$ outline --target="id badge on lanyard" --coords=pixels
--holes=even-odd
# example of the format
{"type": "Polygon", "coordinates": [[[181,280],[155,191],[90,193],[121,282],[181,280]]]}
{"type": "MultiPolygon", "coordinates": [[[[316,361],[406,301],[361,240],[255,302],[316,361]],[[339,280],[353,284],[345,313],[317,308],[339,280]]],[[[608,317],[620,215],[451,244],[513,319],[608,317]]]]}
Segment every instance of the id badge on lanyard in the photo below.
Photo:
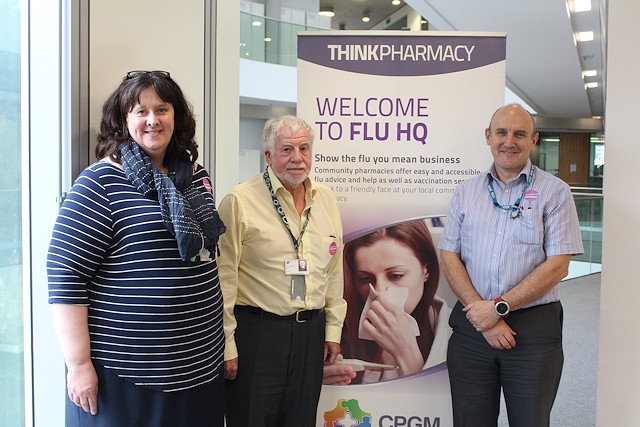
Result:
{"type": "Polygon", "coordinates": [[[297,301],[300,300],[304,301],[306,296],[306,282],[305,277],[309,274],[310,268],[309,260],[299,258],[299,245],[310,219],[310,215],[311,207],[307,212],[307,218],[297,239],[292,233],[291,229],[279,201],[275,195],[267,169],[263,175],[264,180],[271,194],[273,203],[276,210],[280,216],[289,233],[292,240],[296,257],[295,259],[286,259],[284,265],[284,273],[291,276],[291,300],[297,301]]]}

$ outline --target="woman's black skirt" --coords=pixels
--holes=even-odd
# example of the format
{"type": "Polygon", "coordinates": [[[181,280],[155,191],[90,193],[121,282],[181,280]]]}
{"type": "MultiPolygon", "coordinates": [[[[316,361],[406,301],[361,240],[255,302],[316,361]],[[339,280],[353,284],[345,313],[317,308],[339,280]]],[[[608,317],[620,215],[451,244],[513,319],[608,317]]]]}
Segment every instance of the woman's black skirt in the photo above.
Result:
{"type": "Polygon", "coordinates": [[[224,384],[222,366],[217,378],[212,382],[187,390],[171,392],[163,392],[136,385],[119,377],[98,363],[94,362],[98,379],[98,412],[95,416],[85,412],[66,396],[66,427],[224,427],[224,384]]]}

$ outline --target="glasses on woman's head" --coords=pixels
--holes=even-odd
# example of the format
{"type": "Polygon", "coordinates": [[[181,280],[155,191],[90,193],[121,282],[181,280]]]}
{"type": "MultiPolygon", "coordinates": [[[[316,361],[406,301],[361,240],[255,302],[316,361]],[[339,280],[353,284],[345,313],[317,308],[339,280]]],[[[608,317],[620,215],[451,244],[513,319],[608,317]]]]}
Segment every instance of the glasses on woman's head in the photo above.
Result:
{"type": "Polygon", "coordinates": [[[170,74],[168,71],[156,70],[148,71],[150,70],[133,70],[135,71],[131,71],[127,72],[123,80],[127,80],[135,77],[136,76],[144,74],[154,74],[162,76],[166,78],[170,78],[170,74]]]}

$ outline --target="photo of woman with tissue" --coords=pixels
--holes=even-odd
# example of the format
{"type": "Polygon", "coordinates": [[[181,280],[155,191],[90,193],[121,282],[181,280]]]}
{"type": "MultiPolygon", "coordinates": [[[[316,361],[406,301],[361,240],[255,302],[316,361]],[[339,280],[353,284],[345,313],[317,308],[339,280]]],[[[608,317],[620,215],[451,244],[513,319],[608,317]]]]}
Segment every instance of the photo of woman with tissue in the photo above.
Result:
{"type": "MultiPolygon", "coordinates": [[[[357,375],[349,383],[371,383],[409,375],[445,361],[449,330],[447,322],[450,310],[444,300],[436,296],[440,274],[436,249],[430,233],[424,220],[414,220],[377,230],[345,244],[344,255],[344,296],[348,304],[341,345],[343,359],[353,367],[357,375]]],[[[333,383],[328,378],[326,366],[325,384],[333,383]]]]}

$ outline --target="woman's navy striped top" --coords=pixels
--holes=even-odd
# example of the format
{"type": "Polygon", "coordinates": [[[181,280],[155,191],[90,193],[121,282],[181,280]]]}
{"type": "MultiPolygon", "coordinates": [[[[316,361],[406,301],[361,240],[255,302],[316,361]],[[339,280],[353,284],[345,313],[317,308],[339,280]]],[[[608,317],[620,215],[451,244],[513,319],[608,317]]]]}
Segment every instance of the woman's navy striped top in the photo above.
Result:
{"type": "MultiPolygon", "coordinates": [[[[102,161],[90,166],[79,176],[61,207],[53,232],[47,259],[49,303],[87,305],[92,359],[124,378],[138,385],[164,391],[175,391],[191,388],[211,381],[218,376],[223,359],[224,335],[222,321],[222,298],[215,259],[188,264],[181,260],[176,240],[164,227],[158,202],[144,198],[130,183],[117,165],[102,161]]],[[[208,173],[199,165],[192,180],[210,203],[214,204],[208,173]]]]}

